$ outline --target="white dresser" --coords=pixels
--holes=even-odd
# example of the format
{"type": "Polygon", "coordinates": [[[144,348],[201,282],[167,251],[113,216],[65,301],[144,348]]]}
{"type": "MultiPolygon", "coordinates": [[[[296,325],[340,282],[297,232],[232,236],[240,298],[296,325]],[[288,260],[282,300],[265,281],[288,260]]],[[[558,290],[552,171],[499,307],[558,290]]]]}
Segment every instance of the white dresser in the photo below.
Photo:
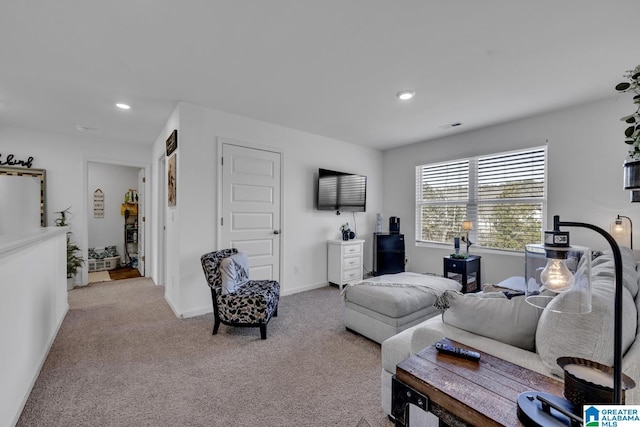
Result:
{"type": "Polygon", "coordinates": [[[338,284],[341,290],[344,284],[360,281],[363,277],[363,248],[364,240],[356,239],[350,240],[328,240],[328,282],[338,284]]]}

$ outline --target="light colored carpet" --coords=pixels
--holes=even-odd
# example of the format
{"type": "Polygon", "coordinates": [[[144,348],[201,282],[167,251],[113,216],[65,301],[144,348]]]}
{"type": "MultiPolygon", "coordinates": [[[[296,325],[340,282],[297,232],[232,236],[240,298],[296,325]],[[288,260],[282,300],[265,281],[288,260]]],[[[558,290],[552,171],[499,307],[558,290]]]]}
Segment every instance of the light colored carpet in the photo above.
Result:
{"type": "Polygon", "coordinates": [[[380,408],[380,345],[346,331],[342,322],[343,308],[337,288],[327,287],[280,298],[279,315],[269,323],[267,340],[260,340],[258,328],[235,328],[222,325],[216,337],[211,335],[213,318],[211,314],[183,320],[176,318],[164,300],[164,289],[143,278],[94,284],[68,292],[70,308],[17,425],[27,426],[307,426],[388,427],[392,425],[380,408]]]}
{"type": "Polygon", "coordinates": [[[88,283],[97,283],[101,282],[110,281],[111,279],[108,271],[100,271],[98,272],[92,272],[88,273],[88,283]]]}

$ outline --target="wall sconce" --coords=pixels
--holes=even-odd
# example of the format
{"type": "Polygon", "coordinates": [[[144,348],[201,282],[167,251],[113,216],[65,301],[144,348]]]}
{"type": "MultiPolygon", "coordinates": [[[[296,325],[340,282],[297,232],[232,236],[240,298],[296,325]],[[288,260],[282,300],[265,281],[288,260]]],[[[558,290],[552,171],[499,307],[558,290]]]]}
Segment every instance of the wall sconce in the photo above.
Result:
{"type": "MultiPolygon", "coordinates": [[[[569,304],[566,311],[563,304],[561,312],[569,312],[586,313],[591,311],[591,275],[590,268],[591,254],[588,249],[582,254],[587,264],[582,274],[573,276],[566,265],[570,253],[577,248],[569,245],[569,233],[560,231],[560,227],[576,227],[587,228],[597,232],[605,238],[612,249],[615,271],[614,322],[613,397],[613,402],[600,402],[604,403],[622,404],[623,377],[622,370],[622,322],[623,292],[622,258],[620,249],[616,241],[609,233],[594,225],[576,222],[561,222],[558,216],[554,216],[554,231],[546,231],[544,245],[527,245],[527,258],[531,250],[532,255],[540,259],[543,251],[548,260],[544,270],[540,272],[540,264],[535,266],[527,259],[527,294],[526,301],[535,306],[546,309],[546,305],[558,293],[572,292],[577,298],[577,302],[569,304]],[[536,283],[542,283],[538,290],[532,285],[536,283]]],[[[571,418],[571,425],[582,425],[582,419],[570,412],[574,405],[568,400],[550,394],[530,391],[519,394],[518,400],[518,417],[525,426],[542,426],[538,421],[550,413],[550,407],[571,418]]],[[[584,378],[580,378],[584,384],[588,381],[584,378]]],[[[569,370],[565,369],[565,379],[569,370]]]]}
{"type": "Polygon", "coordinates": [[[633,249],[632,221],[628,216],[618,215],[616,219],[611,223],[610,228],[610,233],[612,236],[620,246],[624,246],[633,249]]]}
{"type": "Polygon", "coordinates": [[[469,231],[473,229],[473,225],[472,221],[466,220],[462,223],[461,227],[464,232],[465,230],[465,237],[463,237],[463,241],[466,242],[466,249],[467,255],[469,251],[469,247],[473,244],[469,239],[469,231]]]}

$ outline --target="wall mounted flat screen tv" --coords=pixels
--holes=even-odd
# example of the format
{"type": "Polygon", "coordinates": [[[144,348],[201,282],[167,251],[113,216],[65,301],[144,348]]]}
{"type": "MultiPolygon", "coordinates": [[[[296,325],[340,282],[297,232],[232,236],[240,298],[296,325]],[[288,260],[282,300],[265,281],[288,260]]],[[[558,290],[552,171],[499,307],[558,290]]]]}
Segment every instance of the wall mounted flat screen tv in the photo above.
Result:
{"type": "Polygon", "coordinates": [[[318,175],[317,210],[325,210],[365,212],[366,208],[367,177],[362,175],[354,174],[323,169],[319,169],[318,175]]]}

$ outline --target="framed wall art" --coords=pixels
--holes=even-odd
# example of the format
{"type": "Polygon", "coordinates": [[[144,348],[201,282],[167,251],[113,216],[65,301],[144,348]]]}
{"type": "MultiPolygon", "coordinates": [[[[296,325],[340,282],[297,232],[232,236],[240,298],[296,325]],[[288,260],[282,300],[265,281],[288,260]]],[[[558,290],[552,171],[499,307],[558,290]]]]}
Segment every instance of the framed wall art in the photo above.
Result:
{"type": "Polygon", "coordinates": [[[167,178],[168,192],[168,206],[172,207],[176,206],[177,200],[177,178],[176,161],[177,153],[175,153],[168,159],[168,174],[167,178]]]}
{"type": "Polygon", "coordinates": [[[176,150],[177,146],[177,129],[175,129],[166,141],[166,155],[169,156],[176,150]]]}
{"type": "Polygon", "coordinates": [[[93,204],[94,218],[99,219],[104,219],[104,192],[100,189],[96,189],[93,194],[93,200],[94,198],[93,204]]]}

